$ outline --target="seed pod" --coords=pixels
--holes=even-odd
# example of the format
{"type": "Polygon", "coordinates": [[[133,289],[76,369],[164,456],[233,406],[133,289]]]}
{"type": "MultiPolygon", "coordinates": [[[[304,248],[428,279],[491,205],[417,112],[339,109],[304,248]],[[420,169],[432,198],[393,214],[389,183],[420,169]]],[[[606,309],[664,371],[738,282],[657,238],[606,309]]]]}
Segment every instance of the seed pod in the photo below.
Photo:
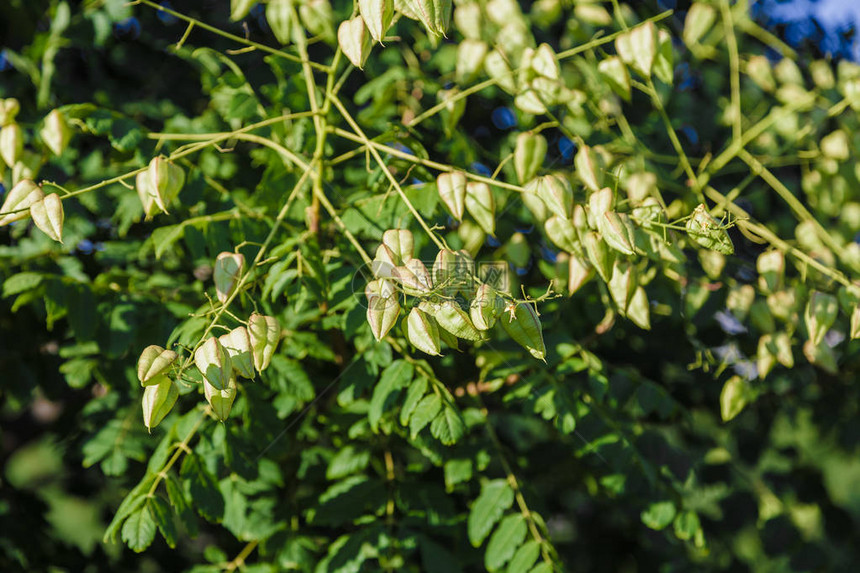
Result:
{"type": "Polygon", "coordinates": [[[230,19],[234,21],[240,20],[246,17],[250,11],[257,2],[257,0],[231,0],[230,19]]]}
{"type": "Polygon", "coordinates": [[[222,388],[218,388],[204,380],[203,384],[204,394],[207,401],[216,417],[221,421],[226,420],[230,413],[237,394],[237,386],[235,377],[231,377],[226,386],[222,388]]]}
{"type": "Polygon", "coordinates": [[[612,210],[614,202],[614,194],[610,188],[603,188],[589,195],[587,216],[589,226],[594,229],[600,229],[602,219],[604,214],[612,210]]]}
{"type": "Polygon", "coordinates": [[[139,358],[137,366],[137,374],[142,386],[147,386],[157,383],[157,378],[166,372],[172,363],[176,360],[178,355],[173,351],[165,349],[157,345],[151,345],[144,349],[139,358]]]}
{"type": "Polygon", "coordinates": [[[21,156],[23,149],[23,134],[20,126],[16,123],[11,123],[4,126],[0,131],[0,156],[10,168],[15,166],[21,156]]]}
{"type": "Polygon", "coordinates": [[[254,379],[254,366],[251,348],[250,336],[245,326],[239,326],[228,333],[218,337],[218,341],[227,351],[230,356],[233,372],[242,377],[248,379],[254,379]]]}
{"type": "Polygon", "coordinates": [[[365,289],[365,293],[367,300],[367,320],[375,339],[379,341],[384,338],[396,322],[401,310],[399,299],[391,282],[383,279],[377,279],[368,283],[365,289]]]}
{"type": "Polygon", "coordinates": [[[9,98],[5,99],[0,99],[0,127],[3,127],[9,124],[13,123],[20,109],[20,105],[18,100],[14,98],[9,98]]]}
{"type": "Polygon", "coordinates": [[[266,20],[276,39],[283,45],[287,45],[290,41],[292,29],[293,0],[268,0],[266,7],[266,20]]]}
{"type": "Polygon", "coordinates": [[[555,53],[550,45],[546,43],[542,43],[534,52],[530,64],[531,69],[538,75],[553,80],[558,80],[560,77],[560,68],[555,53]]]}
{"type": "Polygon", "coordinates": [[[452,0],[398,0],[397,7],[403,14],[410,18],[419,20],[431,34],[439,36],[445,36],[451,18],[452,10],[452,0]]]}
{"type": "Polygon", "coordinates": [[[161,211],[155,201],[155,193],[152,188],[148,171],[142,171],[136,176],[135,183],[135,187],[142,205],[146,219],[148,220],[161,211]]]}
{"type": "Polygon", "coordinates": [[[652,69],[655,76],[662,82],[668,85],[672,85],[674,78],[674,55],[671,36],[665,29],[659,29],[657,35],[657,50],[652,69]]]}
{"type": "Polygon", "coordinates": [[[276,318],[270,316],[266,316],[255,313],[248,318],[248,331],[251,342],[251,346],[255,367],[258,372],[262,372],[269,364],[280,339],[280,327],[276,318]]]}
{"type": "Polygon", "coordinates": [[[380,244],[376,252],[374,260],[371,263],[371,268],[375,277],[382,278],[393,278],[394,269],[399,263],[397,254],[385,244],[380,244]]]}
{"type": "Polygon", "coordinates": [[[709,213],[704,205],[700,204],[696,208],[691,216],[687,221],[686,228],[688,235],[697,243],[702,246],[727,255],[734,254],[734,246],[727,232],[713,216],[709,213]]]}
{"type": "Polygon", "coordinates": [[[517,232],[512,235],[510,241],[506,244],[505,249],[508,261],[516,268],[523,268],[527,267],[532,256],[530,246],[525,236],[521,233],[517,232]]]}
{"type": "Polygon", "coordinates": [[[216,337],[209,337],[195,352],[194,356],[195,360],[195,364],[203,376],[210,384],[219,389],[226,388],[232,375],[232,363],[229,352],[225,349],[216,337]]]}
{"type": "Polygon", "coordinates": [[[764,292],[769,293],[775,292],[781,289],[785,270],[785,258],[783,252],[776,250],[771,250],[763,253],[758,257],[756,265],[759,276],[759,286],[764,292]]]}
{"type": "Polygon", "coordinates": [[[650,307],[646,292],[642,286],[639,286],[631,299],[627,309],[627,318],[642,329],[650,330],[650,307]]]}
{"type": "Polygon", "coordinates": [[[71,129],[63,113],[58,109],[54,109],[45,118],[43,127],[40,131],[40,135],[42,139],[47,146],[55,155],[60,156],[68,145],[72,135],[71,129]]]}
{"type": "Polygon", "coordinates": [[[603,171],[604,167],[601,156],[591,147],[584,145],[579,148],[574,158],[574,162],[577,175],[586,187],[590,190],[596,192],[601,189],[603,180],[603,171]]]}
{"type": "MultiPolygon", "coordinates": [[[[515,78],[513,73],[504,54],[496,48],[487,54],[484,60],[484,69],[488,76],[498,82],[499,87],[509,93],[514,93],[518,92],[515,78]]],[[[462,8],[458,7],[458,11],[462,8]]]]}
{"type": "Polygon", "coordinates": [[[489,235],[494,235],[495,227],[495,204],[493,195],[490,187],[486,183],[474,182],[467,183],[465,205],[467,210],[472,216],[481,228],[489,235]]]}
{"type": "Polygon", "coordinates": [[[416,307],[411,309],[406,322],[408,339],[411,344],[421,351],[431,355],[440,355],[440,338],[438,328],[435,320],[425,312],[416,307]]]}
{"type": "Polygon", "coordinates": [[[635,267],[625,261],[616,261],[614,266],[612,275],[608,284],[610,293],[619,310],[620,314],[626,315],[627,309],[638,287],[638,278],[635,267]]]}
{"type": "Polygon", "coordinates": [[[620,214],[614,211],[609,211],[604,213],[602,217],[598,219],[598,228],[607,244],[616,250],[626,255],[633,255],[634,251],[633,247],[634,241],[634,230],[626,215],[620,214]]]}
{"type": "Polygon", "coordinates": [[[810,295],[805,311],[804,316],[809,338],[813,345],[819,345],[823,340],[825,335],[835,321],[838,311],[838,303],[836,297],[819,291],[813,291],[810,295]]]}
{"type": "Polygon", "coordinates": [[[542,165],[545,159],[548,147],[546,138],[540,134],[528,132],[525,132],[518,135],[514,153],[514,166],[519,182],[523,184],[530,180],[535,176],[542,165]]]}
{"type": "Polygon", "coordinates": [[[568,263],[569,267],[568,288],[568,292],[571,296],[594,276],[594,267],[579,255],[575,254],[571,254],[568,263]]]}
{"type": "Polygon", "coordinates": [[[32,181],[27,178],[18,182],[9,192],[0,210],[0,212],[6,214],[0,217],[0,227],[4,226],[12,222],[20,220],[29,216],[29,207],[33,204],[41,200],[44,196],[42,189],[32,181]]]}
{"type": "Polygon", "coordinates": [[[601,238],[598,234],[592,231],[588,231],[582,237],[582,241],[588,259],[604,282],[609,282],[615,257],[614,253],[601,238]]]}
{"type": "Polygon", "coordinates": [[[481,334],[472,322],[469,313],[465,312],[457,303],[449,300],[445,300],[432,308],[433,315],[440,327],[458,338],[473,341],[482,340],[481,334]]]}
{"type": "Polygon", "coordinates": [[[658,38],[656,27],[653,22],[648,22],[634,28],[629,32],[630,36],[630,45],[633,51],[633,60],[631,64],[634,69],[645,78],[649,78],[655,58],[657,52],[658,38]]]}
{"type": "Polygon", "coordinates": [[[573,192],[569,183],[563,176],[553,174],[538,177],[532,181],[534,183],[526,188],[529,190],[533,189],[536,194],[546,205],[549,211],[555,215],[566,219],[571,216],[573,205],[573,192]]]}
{"type": "Polygon", "coordinates": [[[36,226],[52,239],[58,242],[62,243],[62,235],[64,219],[64,212],[61,199],[57,194],[52,193],[37,201],[30,206],[30,214],[36,226]]]}
{"type": "Polygon", "coordinates": [[[689,47],[696,45],[703,36],[710,30],[714,23],[716,18],[716,10],[711,6],[703,2],[694,2],[688,10],[683,29],[683,41],[689,47]]]}
{"type": "Polygon", "coordinates": [[[356,16],[350,20],[346,20],[339,25],[337,35],[339,45],[344,53],[352,64],[357,68],[362,69],[372,49],[372,40],[370,35],[366,29],[364,22],[360,16],[356,16]]]}
{"type": "Polygon", "coordinates": [[[481,40],[481,25],[483,18],[480,5],[474,2],[463,4],[459,4],[453,14],[453,18],[456,28],[465,38],[477,40],[481,40]]]}
{"type": "Polygon", "coordinates": [[[185,174],[182,168],[163,157],[156,157],[151,160],[147,171],[149,175],[150,183],[150,192],[154,193],[154,200],[156,204],[162,211],[167,212],[167,206],[175,200],[185,182],[185,174]]]}
{"type": "Polygon", "coordinates": [[[442,200],[455,219],[462,222],[465,206],[467,181],[465,173],[461,171],[440,174],[437,178],[437,189],[442,200]]]}
{"type": "Polygon", "coordinates": [[[179,394],[178,389],[172,381],[165,376],[161,376],[150,385],[145,386],[142,401],[143,420],[146,427],[150,431],[158,425],[170,411],[176,402],[179,394]]]}
{"type": "Polygon", "coordinates": [[[403,229],[395,230],[393,229],[384,231],[382,241],[384,245],[390,248],[395,255],[395,261],[399,262],[403,262],[407,261],[413,257],[414,240],[411,231],[403,229]]]}
{"type": "Polygon", "coordinates": [[[516,303],[512,302],[506,310],[511,316],[501,318],[500,322],[503,328],[511,338],[529,351],[531,355],[540,360],[545,361],[546,350],[542,334],[542,327],[537,314],[530,304],[516,303]]]}
{"type": "Polygon", "coordinates": [[[579,239],[575,228],[570,220],[557,216],[553,216],[546,221],[544,226],[547,236],[555,245],[564,250],[570,252],[578,250],[579,246],[579,239]]]}
{"type": "Polygon", "coordinates": [[[456,72],[455,76],[458,83],[465,84],[471,81],[480,70],[488,50],[487,44],[483,41],[470,39],[466,39],[460,42],[457,51],[456,72]]]}
{"type": "Polygon", "coordinates": [[[720,395],[720,409],[721,417],[724,422],[728,422],[739,414],[744,408],[750,399],[752,392],[748,382],[740,376],[735,375],[725,382],[720,395]]]}
{"type": "Polygon", "coordinates": [[[217,256],[214,267],[213,276],[215,284],[217,298],[222,304],[226,302],[235,289],[244,267],[245,260],[243,255],[238,253],[222,252],[217,256]]]}
{"type": "Polygon", "coordinates": [[[370,34],[375,41],[382,42],[385,34],[389,28],[392,22],[394,14],[394,0],[359,0],[359,5],[360,13],[370,34]]]}
{"type": "Polygon", "coordinates": [[[598,70],[614,92],[628,103],[631,99],[631,82],[629,72],[623,61],[618,56],[612,56],[604,59],[598,65],[598,70]]]}
{"type": "Polygon", "coordinates": [[[831,374],[835,375],[839,372],[836,356],[834,351],[828,344],[824,343],[816,345],[811,340],[807,340],[803,346],[803,352],[808,361],[818,367],[831,374]]]}
{"type": "Polygon", "coordinates": [[[470,305],[470,317],[475,327],[480,330],[486,331],[493,327],[499,314],[503,308],[502,300],[491,286],[487,284],[482,284],[478,288],[470,305]]]}
{"type": "Polygon", "coordinates": [[[327,43],[332,44],[336,42],[336,37],[333,26],[333,12],[331,4],[328,0],[309,0],[300,4],[299,9],[299,16],[306,28],[312,35],[321,37],[327,43]]]}
{"type": "Polygon", "coordinates": [[[392,278],[400,282],[403,287],[419,293],[425,293],[433,289],[433,281],[423,262],[417,259],[410,259],[401,266],[395,267],[392,273],[392,278]]]}
{"type": "Polygon", "coordinates": [[[432,282],[435,288],[442,288],[447,295],[452,296],[462,288],[471,289],[473,278],[475,273],[474,264],[470,257],[466,257],[460,252],[454,252],[447,249],[442,249],[437,254],[432,270],[432,282]]]}
{"type": "Polygon", "coordinates": [[[536,189],[530,189],[530,186],[535,185],[536,180],[532,179],[525,187],[526,191],[520,194],[520,197],[525,206],[528,208],[536,222],[545,222],[550,215],[551,215],[543,200],[538,197],[536,193],[536,189]]]}
{"type": "Polygon", "coordinates": [[[773,75],[771,63],[766,56],[760,55],[750,57],[746,68],[746,72],[750,79],[761,89],[766,92],[773,92],[777,86],[776,81],[773,75]]]}

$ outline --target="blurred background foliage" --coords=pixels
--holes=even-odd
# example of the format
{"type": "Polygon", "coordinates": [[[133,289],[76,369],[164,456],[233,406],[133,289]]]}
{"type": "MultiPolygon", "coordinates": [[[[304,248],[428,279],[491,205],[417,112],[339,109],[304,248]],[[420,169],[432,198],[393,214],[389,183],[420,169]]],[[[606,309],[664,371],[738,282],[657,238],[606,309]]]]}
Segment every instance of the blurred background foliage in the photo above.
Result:
{"type": "MultiPolygon", "coordinates": [[[[535,361],[509,339],[405,366],[402,349],[372,341],[353,279],[363,260],[328,216],[318,233],[306,226],[310,197],[296,198],[257,284],[231,310],[244,316],[257,308],[277,317],[286,333],[271,368],[258,383],[246,384],[227,424],[205,421],[189,454],[173,468],[157,499],[171,507],[148,532],[102,539],[122,500],[154,476],[200,416],[202,401],[195,386],[184,386],[175,412],[150,436],[141,422],[136,356],[149,344],[193,346],[205,326],[205,314],[214,257],[239,245],[249,261],[300,174],[266,146],[232,139],[223,150],[211,146],[179,161],[188,175],[176,210],[146,221],[136,194],[118,182],[66,202],[65,245],[59,246],[24,221],[0,230],[0,467],[0,569],[7,571],[427,570],[716,571],[853,571],[860,559],[856,538],[860,509],[858,346],[849,336],[848,308],[829,331],[824,356],[803,359],[803,306],[812,288],[835,293],[839,284],[808,266],[789,264],[774,289],[760,278],[756,262],[766,247],[731,227],[736,254],[723,257],[682,244],[681,264],[653,263],[650,331],[611,315],[606,288],[594,280],[574,294],[541,304],[548,365],[535,361]],[[443,383],[455,397],[461,435],[446,441],[439,430],[413,435],[398,422],[402,388],[443,383]],[[483,503],[510,536],[507,557],[490,524],[475,548],[470,518],[483,503]],[[761,337],[783,333],[792,339],[793,366],[762,359],[761,337]],[[367,415],[385,379],[393,388],[378,432],[367,415]],[[548,539],[539,553],[518,514],[548,539]]],[[[236,52],[237,42],[198,29],[176,50],[187,25],[175,16],[118,0],[10,1],[0,4],[0,98],[18,98],[30,150],[37,150],[36,125],[54,107],[80,119],[72,146],[39,165],[39,178],[76,190],[131,171],[176,147],[152,134],[225,132],[309,106],[299,64],[256,51],[236,52]]],[[[739,88],[745,129],[779,108],[789,110],[747,148],[835,238],[835,247],[809,232],[757,169],[734,158],[711,181],[748,214],[781,238],[852,279],[859,272],[858,101],[845,99],[845,85],[859,76],[854,28],[821,9],[817,20],[786,16],[786,3],[760,1],[734,8],[742,74],[739,88]]],[[[436,115],[413,129],[403,125],[436,103],[437,92],[480,82],[457,76],[457,27],[441,42],[405,19],[388,35],[396,36],[346,79],[342,93],[365,132],[413,154],[490,176],[513,150],[516,134],[541,123],[495,86],[469,97],[460,122],[436,115]]],[[[543,133],[550,144],[543,170],[571,171],[580,143],[602,144],[624,163],[657,174],[657,184],[680,217],[696,204],[660,116],[644,89],[623,100],[596,73],[597,62],[615,51],[609,43],[564,63],[563,78],[586,99],[543,133]]],[[[656,83],[685,153],[699,165],[714,159],[732,138],[730,57],[720,19],[697,43],[682,42],[688,3],[632,2],[618,9],[629,25],[674,9],[659,25],[673,35],[673,81],[656,83]]],[[[450,218],[436,198],[434,171],[389,154],[386,158],[418,210],[456,246],[508,262],[518,283],[537,295],[551,279],[562,280],[557,251],[522,203],[500,194],[495,238],[450,218]]],[[[372,252],[385,229],[410,224],[404,204],[390,199],[382,171],[362,155],[326,173],[326,190],[347,227],[372,252]]],[[[521,2],[534,43],[548,42],[557,53],[621,29],[612,2],[521,2]]],[[[243,38],[279,47],[261,3],[235,23],[224,0],[173,1],[173,9],[243,38]]],[[[265,136],[300,154],[314,150],[314,125],[306,118],[267,127],[265,136]]],[[[309,45],[311,60],[328,63],[333,50],[325,40],[309,45]]],[[[351,152],[352,141],[330,138],[328,157],[351,152]]],[[[433,245],[416,229],[416,251],[433,260],[433,245]]],[[[349,17],[352,6],[335,2],[334,23],[349,17]]],[[[509,162],[502,177],[517,180],[509,162]]],[[[5,169],[3,193],[14,175],[5,169]]]]}

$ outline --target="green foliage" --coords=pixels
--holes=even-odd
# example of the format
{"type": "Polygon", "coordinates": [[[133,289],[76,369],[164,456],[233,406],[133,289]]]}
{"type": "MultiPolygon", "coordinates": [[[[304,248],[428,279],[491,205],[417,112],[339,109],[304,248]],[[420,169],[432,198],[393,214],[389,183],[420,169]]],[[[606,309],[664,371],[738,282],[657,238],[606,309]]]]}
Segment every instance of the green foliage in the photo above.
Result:
{"type": "Polygon", "coordinates": [[[650,3],[481,0],[235,1],[227,4],[100,1],[78,3],[13,3],[0,92],[0,313],[4,473],[0,488],[0,569],[255,571],[499,571],[540,573],[565,570],[768,571],[849,570],[860,558],[850,534],[859,514],[856,419],[860,284],[858,133],[860,66],[798,54],[727,0],[696,1],[686,13],[657,12],[650,3]]]}

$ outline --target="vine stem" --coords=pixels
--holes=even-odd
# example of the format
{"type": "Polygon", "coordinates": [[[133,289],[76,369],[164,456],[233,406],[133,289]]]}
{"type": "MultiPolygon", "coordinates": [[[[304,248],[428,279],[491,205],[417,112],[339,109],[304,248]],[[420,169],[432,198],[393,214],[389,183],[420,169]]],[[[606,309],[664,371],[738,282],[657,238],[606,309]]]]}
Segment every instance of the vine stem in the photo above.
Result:
{"type": "Polygon", "coordinates": [[[734,30],[734,24],[730,6],[727,0],[721,0],[720,4],[724,33],[728,46],[730,66],[731,99],[732,111],[732,119],[733,141],[740,141],[742,137],[742,122],[740,92],[740,69],[737,39],[734,30]]]}
{"type": "Polygon", "coordinates": [[[237,556],[224,567],[224,571],[230,572],[243,567],[247,558],[254,549],[258,546],[259,542],[258,540],[254,540],[247,543],[237,556]]]}
{"type": "Polygon", "coordinates": [[[385,164],[376,148],[336,95],[333,95],[331,99],[333,104],[364,144],[368,146],[369,151],[392,185],[398,193],[415,219],[422,227],[439,249],[442,250],[446,248],[444,244],[427,224],[406,195],[401,186],[385,164]]]}

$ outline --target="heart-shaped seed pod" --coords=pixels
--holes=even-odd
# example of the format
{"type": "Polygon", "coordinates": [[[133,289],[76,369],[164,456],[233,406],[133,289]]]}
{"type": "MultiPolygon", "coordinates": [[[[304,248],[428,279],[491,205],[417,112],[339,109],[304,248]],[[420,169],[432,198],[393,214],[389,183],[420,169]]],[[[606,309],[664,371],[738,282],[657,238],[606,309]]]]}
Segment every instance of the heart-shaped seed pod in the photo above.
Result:
{"type": "Polygon", "coordinates": [[[203,384],[204,394],[207,401],[216,417],[221,421],[226,420],[230,414],[237,392],[237,385],[235,377],[231,377],[228,381],[226,386],[222,388],[217,388],[204,380],[203,384]]]}
{"type": "Polygon", "coordinates": [[[435,320],[427,313],[415,307],[410,312],[407,318],[407,336],[410,343],[423,352],[434,356],[440,354],[440,337],[438,327],[435,320]]]}
{"type": "Polygon", "coordinates": [[[384,279],[378,279],[369,282],[365,289],[365,293],[367,300],[367,320],[375,339],[379,341],[384,338],[396,322],[401,310],[399,299],[391,282],[384,279]]]}
{"type": "Polygon", "coordinates": [[[233,372],[242,377],[248,379],[254,379],[254,368],[250,336],[245,326],[239,326],[228,333],[218,337],[219,342],[227,351],[230,356],[233,372]]]}
{"type": "Polygon", "coordinates": [[[341,23],[337,32],[338,43],[343,52],[355,67],[362,69],[370,53],[372,46],[372,39],[366,28],[365,24],[361,16],[357,16],[341,23]]]}
{"type": "Polygon", "coordinates": [[[546,350],[542,334],[542,326],[535,310],[528,304],[511,302],[506,311],[511,316],[504,316],[500,318],[501,325],[511,338],[529,351],[531,355],[540,360],[545,361],[546,350]]]}
{"type": "Polygon", "coordinates": [[[159,424],[170,411],[176,402],[179,394],[178,389],[172,381],[165,376],[160,376],[154,383],[145,387],[142,402],[143,421],[146,427],[150,431],[159,424]]]}
{"type": "Polygon", "coordinates": [[[178,355],[173,350],[167,350],[160,346],[156,345],[150,345],[143,350],[138,360],[137,367],[137,374],[142,386],[147,386],[156,383],[156,378],[164,374],[173,362],[177,359],[178,355]]]}
{"type": "Polygon", "coordinates": [[[276,318],[255,313],[249,317],[248,324],[248,331],[251,342],[251,347],[254,361],[254,365],[257,371],[261,372],[266,369],[270,362],[280,338],[280,326],[276,318]]]}
{"type": "Polygon", "coordinates": [[[29,208],[35,203],[41,200],[44,196],[42,189],[32,181],[28,179],[20,180],[9,192],[3,204],[0,208],[0,213],[5,213],[0,218],[0,227],[25,218],[30,215],[29,208]]]}
{"type": "Polygon", "coordinates": [[[223,389],[227,387],[229,381],[232,376],[232,362],[228,352],[215,337],[211,337],[195,351],[194,357],[196,365],[205,379],[213,386],[219,389],[223,389]]]}
{"type": "Polygon", "coordinates": [[[437,189],[441,199],[451,213],[457,221],[462,221],[465,208],[467,182],[465,173],[461,171],[455,171],[453,172],[440,174],[437,178],[437,189]]]}
{"type": "Polygon", "coordinates": [[[226,252],[222,252],[217,256],[214,267],[213,276],[218,300],[223,304],[234,291],[244,267],[245,260],[242,254],[226,252]]]}
{"type": "Polygon", "coordinates": [[[30,206],[30,214],[36,226],[52,239],[58,242],[62,243],[62,235],[64,219],[64,211],[60,197],[56,194],[52,193],[37,201],[30,206]]]}

